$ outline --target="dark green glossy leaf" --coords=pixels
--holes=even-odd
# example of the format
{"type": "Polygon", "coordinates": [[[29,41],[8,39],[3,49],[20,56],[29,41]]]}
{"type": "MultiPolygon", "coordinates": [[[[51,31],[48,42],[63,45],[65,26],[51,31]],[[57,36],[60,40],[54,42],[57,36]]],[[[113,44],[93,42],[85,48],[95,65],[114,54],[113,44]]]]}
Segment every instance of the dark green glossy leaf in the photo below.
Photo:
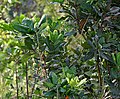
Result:
{"type": "Polygon", "coordinates": [[[32,20],[26,18],[22,20],[22,24],[28,27],[32,30],[34,30],[34,24],[32,20]]]}
{"type": "Polygon", "coordinates": [[[26,26],[19,24],[14,24],[14,26],[13,26],[15,30],[16,30],[24,34],[26,34],[27,33],[29,28],[26,26]]]}
{"type": "Polygon", "coordinates": [[[117,65],[120,66],[120,52],[118,52],[117,55],[117,65]]]}
{"type": "Polygon", "coordinates": [[[93,58],[94,56],[94,50],[91,50],[85,55],[86,56],[81,59],[84,61],[86,61],[93,58]]]}
{"type": "Polygon", "coordinates": [[[53,72],[52,73],[52,81],[55,85],[56,83],[57,85],[58,79],[57,75],[53,72]]]}
{"type": "Polygon", "coordinates": [[[34,44],[33,40],[29,37],[28,37],[26,38],[25,39],[25,47],[28,49],[32,49],[32,47],[34,44]]]}
{"type": "Polygon", "coordinates": [[[43,92],[43,94],[47,97],[51,97],[55,96],[56,93],[53,91],[46,91],[48,92],[43,92]]]}
{"type": "Polygon", "coordinates": [[[118,44],[118,49],[120,52],[120,44],[118,44]]]}
{"type": "Polygon", "coordinates": [[[52,51],[53,49],[53,45],[51,44],[51,40],[50,42],[48,35],[46,38],[46,41],[45,42],[49,50],[52,51]]]}
{"type": "Polygon", "coordinates": [[[65,79],[63,79],[61,83],[61,86],[64,86],[68,84],[67,80],[65,79]]]}
{"type": "Polygon", "coordinates": [[[63,0],[52,0],[52,2],[64,3],[63,2],[65,1],[63,0]]]}
{"type": "Polygon", "coordinates": [[[113,60],[111,55],[110,57],[109,55],[102,52],[100,52],[100,56],[104,59],[105,59],[113,63],[115,62],[113,60]]]}
{"type": "Polygon", "coordinates": [[[20,32],[24,35],[28,33],[29,34],[34,34],[35,33],[34,28],[34,24],[32,20],[28,19],[24,19],[23,18],[22,23],[12,23],[13,28],[19,32],[20,32]]]}
{"type": "Polygon", "coordinates": [[[57,75],[53,72],[50,72],[50,76],[49,77],[51,81],[53,84],[57,84],[58,80],[58,79],[57,75]]]}
{"type": "Polygon", "coordinates": [[[65,89],[61,87],[60,90],[60,92],[64,92],[63,93],[67,91],[65,89]]]}
{"type": "Polygon", "coordinates": [[[73,31],[65,33],[64,37],[65,36],[66,37],[67,36],[71,36],[76,34],[76,31],[73,31]]]}
{"type": "Polygon", "coordinates": [[[88,49],[92,47],[86,42],[85,42],[81,44],[83,48],[88,49]]]}

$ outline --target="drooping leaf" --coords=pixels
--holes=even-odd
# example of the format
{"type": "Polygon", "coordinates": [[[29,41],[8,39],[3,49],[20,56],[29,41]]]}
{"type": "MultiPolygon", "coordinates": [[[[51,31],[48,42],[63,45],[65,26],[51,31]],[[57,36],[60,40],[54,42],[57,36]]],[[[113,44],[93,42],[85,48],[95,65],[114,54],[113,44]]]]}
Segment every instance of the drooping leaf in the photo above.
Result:
{"type": "Polygon", "coordinates": [[[72,31],[65,33],[65,35],[63,36],[67,37],[68,35],[68,37],[76,34],[76,31],[72,31]]]}
{"type": "Polygon", "coordinates": [[[86,56],[81,59],[84,61],[86,61],[93,58],[94,56],[94,50],[91,50],[85,55],[86,56]]]}
{"type": "Polygon", "coordinates": [[[113,63],[115,62],[113,60],[111,55],[110,57],[109,55],[102,52],[100,52],[100,56],[104,59],[105,59],[113,63]]]}

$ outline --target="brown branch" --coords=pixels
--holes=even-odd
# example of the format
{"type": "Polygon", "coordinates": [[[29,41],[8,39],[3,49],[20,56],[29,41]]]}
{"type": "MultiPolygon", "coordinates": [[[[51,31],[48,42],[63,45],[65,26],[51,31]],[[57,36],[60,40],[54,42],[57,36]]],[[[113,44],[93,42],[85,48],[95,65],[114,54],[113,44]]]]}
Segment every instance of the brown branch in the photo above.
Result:
{"type": "MultiPolygon", "coordinates": [[[[32,99],[32,95],[34,91],[36,82],[36,78],[35,76],[34,82],[31,93],[30,98],[32,99]]],[[[39,63],[38,66],[36,73],[38,76],[39,70],[39,63]]]]}
{"type": "Polygon", "coordinates": [[[102,87],[102,80],[100,68],[100,61],[98,53],[98,50],[97,53],[96,65],[98,72],[98,78],[101,89],[102,87]]]}
{"type": "Polygon", "coordinates": [[[16,91],[17,97],[15,98],[19,99],[19,92],[18,79],[18,69],[19,57],[16,61],[16,91]]]}
{"type": "Polygon", "coordinates": [[[18,87],[19,89],[18,84],[18,79],[17,72],[18,72],[16,67],[16,87],[17,95],[17,99],[19,99],[18,95],[19,91],[19,90],[18,87]]]}
{"type": "Polygon", "coordinates": [[[26,85],[27,95],[27,99],[29,99],[29,95],[28,84],[28,64],[26,62],[26,85]]]}

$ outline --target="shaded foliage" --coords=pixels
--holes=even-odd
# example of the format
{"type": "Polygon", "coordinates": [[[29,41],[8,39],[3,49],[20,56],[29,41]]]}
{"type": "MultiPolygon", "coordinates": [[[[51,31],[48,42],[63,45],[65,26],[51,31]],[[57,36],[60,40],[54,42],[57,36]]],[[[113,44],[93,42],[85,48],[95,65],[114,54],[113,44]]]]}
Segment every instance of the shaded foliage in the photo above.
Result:
{"type": "MultiPolygon", "coordinates": [[[[1,34],[0,35],[0,63],[1,79],[0,84],[1,88],[0,93],[0,98],[24,98],[28,99],[30,98],[35,99],[39,98],[56,99],[70,98],[71,99],[120,99],[120,46],[119,38],[120,26],[119,28],[120,10],[119,1],[111,0],[98,0],[100,1],[92,0],[51,0],[45,3],[53,5],[59,5],[58,9],[60,13],[56,14],[51,13],[51,14],[46,15],[44,13],[41,18],[35,17],[31,18],[27,17],[32,17],[29,12],[30,9],[23,10],[20,8],[17,12],[17,16],[12,17],[4,16],[10,18],[9,22],[6,18],[2,17],[3,20],[0,21],[1,34]],[[53,14],[54,17],[50,16],[53,14]]],[[[33,12],[33,10],[37,9],[36,2],[39,2],[36,0],[35,5],[31,5],[33,1],[30,0],[26,1],[16,1],[8,0],[9,4],[8,3],[9,8],[12,3],[12,7],[16,7],[19,3],[21,8],[24,4],[20,2],[26,2],[25,7],[31,8],[33,12]]],[[[44,9],[46,8],[45,4],[42,9],[42,14],[44,9]]],[[[15,13],[15,9],[11,11],[14,11],[11,13],[15,13]]],[[[6,4],[6,1],[1,4],[6,4]]],[[[0,13],[4,15],[4,12],[0,13]]]]}

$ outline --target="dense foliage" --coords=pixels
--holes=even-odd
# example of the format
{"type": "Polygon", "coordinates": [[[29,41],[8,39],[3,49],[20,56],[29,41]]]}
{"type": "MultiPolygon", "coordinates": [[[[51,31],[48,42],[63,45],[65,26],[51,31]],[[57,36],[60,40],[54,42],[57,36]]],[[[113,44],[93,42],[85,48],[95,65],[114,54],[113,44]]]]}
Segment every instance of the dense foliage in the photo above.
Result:
{"type": "Polygon", "coordinates": [[[0,99],[120,99],[120,33],[120,0],[55,0],[10,0],[6,1],[2,0],[0,3],[0,19],[1,17],[0,24],[0,99]]]}

